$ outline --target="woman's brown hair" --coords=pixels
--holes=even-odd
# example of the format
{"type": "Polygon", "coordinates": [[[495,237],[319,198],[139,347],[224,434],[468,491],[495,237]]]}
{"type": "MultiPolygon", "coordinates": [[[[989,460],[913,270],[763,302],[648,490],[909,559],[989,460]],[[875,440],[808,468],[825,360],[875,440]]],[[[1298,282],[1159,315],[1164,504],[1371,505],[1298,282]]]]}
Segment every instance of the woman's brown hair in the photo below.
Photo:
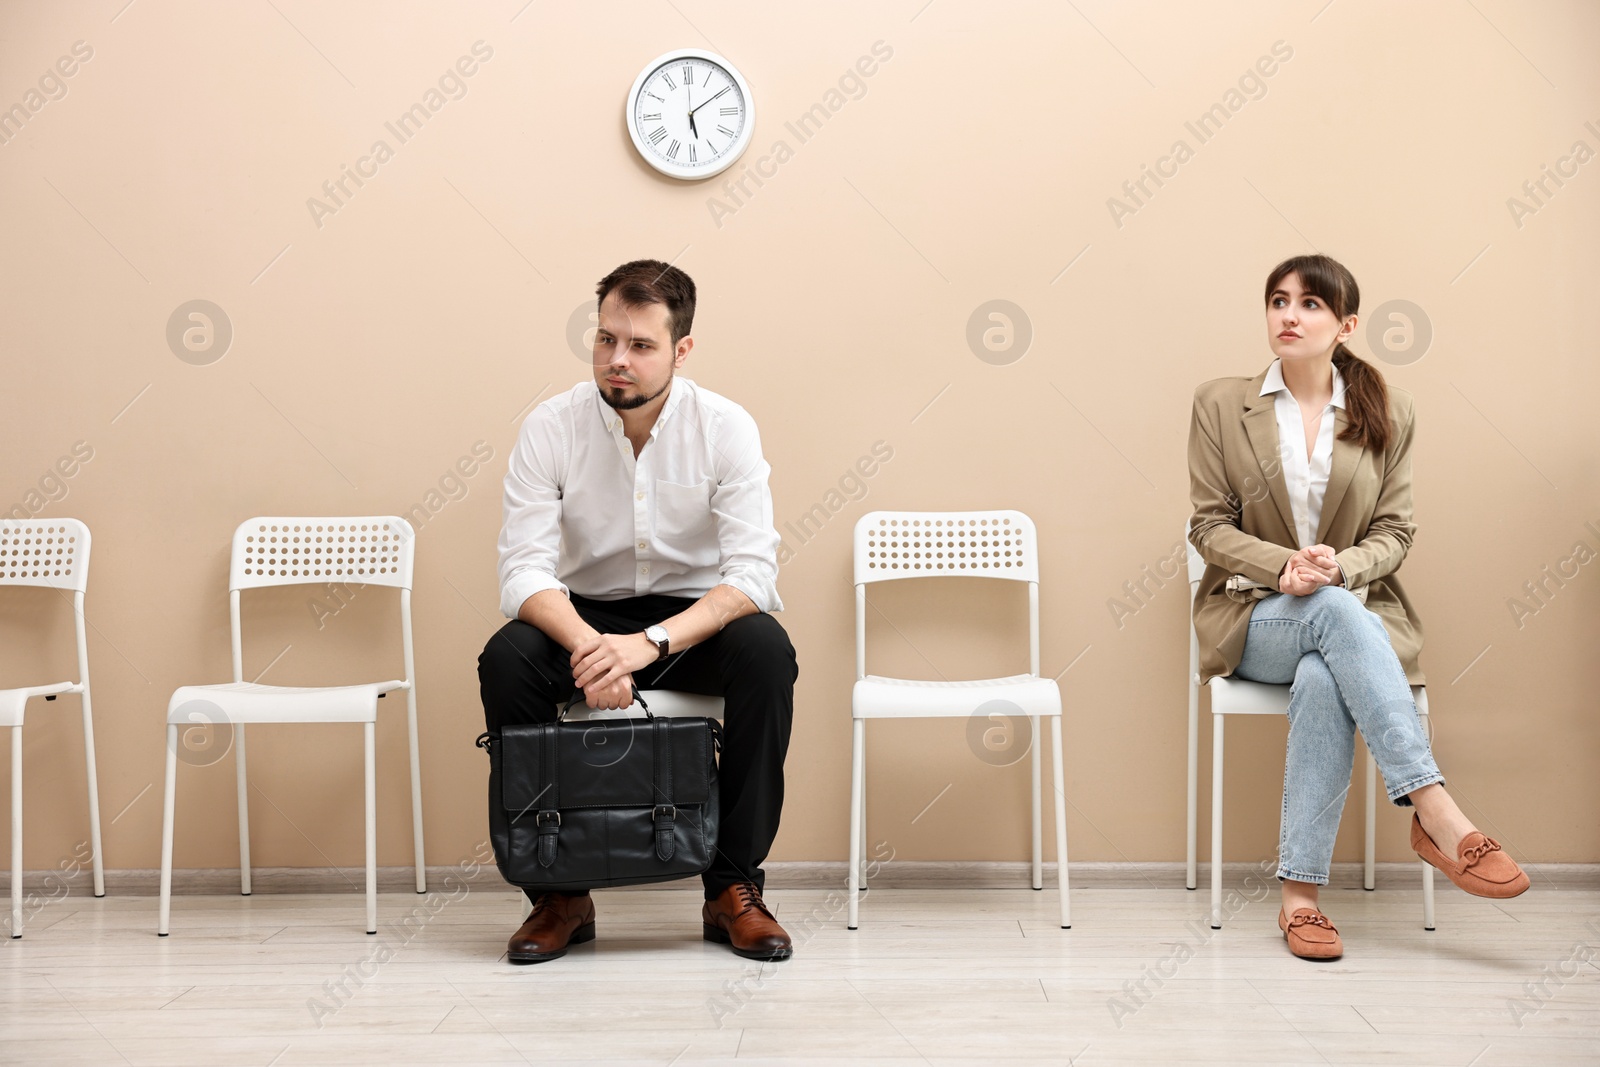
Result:
{"type": "MultiPolygon", "coordinates": [[[[1338,438],[1357,443],[1381,453],[1389,443],[1390,429],[1387,389],[1383,378],[1374,366],[1356,356],[1342,341],[1335,345],[1332,361],[1345,382],[1345,401],[1349,424],[1338,438]]],[[[1360,301],[1359,288],[1351,272],[1336,260],[1321,254],[1293,256],[1274,268],[1265,284],[1266,303],[1270,305],[1272,295],[1288,275],[1297,274],[1302,290],[1323,300],[1340,321],[1359,310],[1360,301]]]]}

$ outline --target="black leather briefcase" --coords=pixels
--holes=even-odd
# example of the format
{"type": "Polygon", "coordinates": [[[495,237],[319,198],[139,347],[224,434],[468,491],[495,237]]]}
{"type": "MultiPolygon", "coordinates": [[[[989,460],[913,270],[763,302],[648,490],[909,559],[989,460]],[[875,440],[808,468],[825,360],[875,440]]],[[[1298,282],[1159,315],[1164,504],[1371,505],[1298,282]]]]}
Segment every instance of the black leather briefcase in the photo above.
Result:
{"type": "Polygon", "coordinates": [[[476,740],[490,755],[489,814],[491,838],[500,872],[509,883],[535,891],[574,891],[672,880],[700,874],[710,866],[717,842],[719,807],[716,758],[721,744],[721,726],[714,718],[658,718],[645,709],[646,717],[568,722],[564,716],[580,694],[552,724],[504,726],[498,737],[486,732],[476,740]]]}

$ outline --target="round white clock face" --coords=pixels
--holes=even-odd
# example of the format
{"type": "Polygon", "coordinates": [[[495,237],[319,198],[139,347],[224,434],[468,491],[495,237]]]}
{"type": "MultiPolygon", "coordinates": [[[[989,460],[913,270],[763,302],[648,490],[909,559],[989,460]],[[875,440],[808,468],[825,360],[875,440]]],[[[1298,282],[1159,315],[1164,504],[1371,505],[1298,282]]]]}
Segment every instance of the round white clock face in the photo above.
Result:
{"type": "Polygon", "coordinates": [[[664,54],[647,65],[635,81],[627,102],[627,123],[634,145],[646,161],[663,174],[682,179],[701,179],[720,173],[733,163],[748,145],[754,125],[754,101],[743,78],[723,57],[699,49],[686,49],[664,54]]]}

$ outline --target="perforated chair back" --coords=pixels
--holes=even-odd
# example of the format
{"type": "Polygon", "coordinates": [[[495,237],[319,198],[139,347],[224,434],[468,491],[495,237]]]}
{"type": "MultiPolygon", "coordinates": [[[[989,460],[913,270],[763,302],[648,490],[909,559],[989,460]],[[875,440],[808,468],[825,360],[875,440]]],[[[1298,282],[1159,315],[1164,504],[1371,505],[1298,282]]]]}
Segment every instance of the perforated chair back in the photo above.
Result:
{"type": "Polygon", "coordinates": [[[300,517],[260,516],[245,521],[234,531],[229,590],[337,581],[390,586],[409,590],[412,586],[416,534],[409,523],[396,515],[345,517],[300,517]]]}
{"type": "Polygon", "coordinates": [[[1026,582],[1029,587],[1030,675],[1039,676],[1038,560],[1036,527],[1027,514],[1012,510],[952,512],[918,512],[874,511],[860,517],[854,529],[854,578],[856,606],[857,679],[865,678],[866,585],[875,582],[914,578],[965,577],[994,578],[1026,582]]]}
{"type": "Polygon", "coordinates": [[[907,512],[875,511],[863,516],[855,525],[854,580],[856,585],[896,579],[949,576],[967,576],[1038,582],[1036,530],[1031,518],[1021,512],[1010,510],[956,512],[907,512]]]}
{"type": "Polygon", "coordinates": [[[410,604],[415,552],[415,529],[402,517],[390,515],[315,517],[257,516],[239,525],[233,536],[230,573],[230,604],[234,681],[243,681],[242,635],[240,612],[240,590],[265,587],[336,582],[388,586],[399,588],[406,683],[415,680],[410,604]]]}
{"type": "Polygon", "coordinates": [[[48,587],[82,593],[86,588],[91,541],[89,529],[82,521],[68,518],[44,519],[22,519],[0,518],[0,585],[48,587]]]}

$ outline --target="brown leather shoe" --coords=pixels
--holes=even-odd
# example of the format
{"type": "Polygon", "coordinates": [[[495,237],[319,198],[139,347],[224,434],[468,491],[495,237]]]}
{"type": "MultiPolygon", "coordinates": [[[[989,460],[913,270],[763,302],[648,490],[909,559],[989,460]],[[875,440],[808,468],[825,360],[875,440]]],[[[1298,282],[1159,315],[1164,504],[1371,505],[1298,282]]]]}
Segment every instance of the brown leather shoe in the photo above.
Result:
{"type": "Polygon", "coordinates": [[[549,961],[565,955],[569,945],[589,942],[595,939],[595,909],[591,898],[587,893],[580,895],[548,892],[538,896],[528,917],[508,942],[508,962],[523,964],[549,961]]]}
{"type": "Polygon", "coordinates": [[[745,958],[767,961],[785,960],[792,955],[792,941],[764,904],[759,889],[751,882],[736,884],[723,891],[716,900],[706,902],[703,907],[703,936],[705,940],[729,945],[734,953],[745,958]]]}
{"type": "Polygon", "coordinates": [[[1530,879],[1516,862],[1505,853],[1499,843],[1477,831],[1467,834],[1459,843],[1459,862],[1452,863],[1422,827],[1419,816],[1414,813],[1411,834],[1411,846],[1422,859],[1446,875],[1452,883],[1467,893],[1483,897],[1502,899],[1518,896],[1530,887],[1530,879]]]}
{"type": "Polygon", "coordinates": [[[1297,908],[1292,916],[1286,918],[1281,908],[1277,923],[1283,931],[1292,953],[1298,957],[1311,960],[1333,960],[1342,957],[1342,942],[1335,927],[1321,911],[1311,908],[1297,908]]]}

